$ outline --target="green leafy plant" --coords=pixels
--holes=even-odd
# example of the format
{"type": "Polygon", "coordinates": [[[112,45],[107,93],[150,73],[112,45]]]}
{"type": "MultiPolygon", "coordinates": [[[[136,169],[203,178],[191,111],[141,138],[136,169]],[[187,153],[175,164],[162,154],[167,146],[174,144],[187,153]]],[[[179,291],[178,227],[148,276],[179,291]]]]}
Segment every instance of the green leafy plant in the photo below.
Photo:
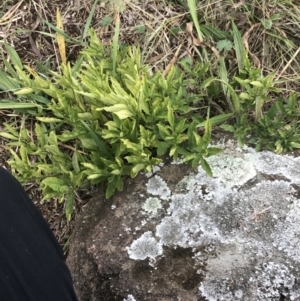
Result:
{"type": "MultiPolygon", "coordinates": [[[[8,146],[12,156],[8,163],[21,182],[36,181],[40,186],[45,200],[56,196],[60,202],[66,201],[65,205],[66,215],[70,219],[73,209],[77,189],[93,184],[106,183],[106,198],[112,196],[114,192],[122,190],[124,176],[134,177],[141,171],[151,171],[152,167],[160,162],[165,154],[176,160],[180,156],[194,167],[200,164],[209,175],[213,174],[204,157],[218,153],[222,149],[210,147],[211,123],[209,118],[203,119],[194,105],[194,97],[188,97],[187,88],[188,79],[184,77],[179,67],[173,66],[167,76],[157,73],[151,75],[142,63],[139,50],[135,48],[118,49],[117,34],[114,38],[110,52],[97,39],[95,32],[90,30],[90,46],[82,51],[79,62],[75,63],[73,67],[68,63],[61,66],[61,73],[52,72],[48,79],[28,67],[24,69],[14,63],[15,73],[13,77],[6,73],[5,78],[13,81],[17,78],[18,85],[14,94],[20,96],[27,97],[37,108],[24,115],[28,118],[32,118],[35,124],[33,128],[23,127],[19,131],[11,124],[4,124],[5,130],[0,135],[9,140],[8,146]],[[199,135],[198,128],[204,126],[204,136],[199,135]],[[48,101],[43,104],[35,100],[40,97],[48,101]]],[[[197,66],[205,79],[207,66],[197,66]]],[[[212,122],[219,122],[214,116],[212,122]]],[[[222,116],[222,121],[229,116],[222,116]]],[[[205,93],[199,91],[200,96],[205,93]]]]}
{"type": "Polygon", "coordinates": [[[238,77],[233,78],[232,87],[236,90],[240,90],[240,94],[237,94],[240,107],[239,113],[235,115],[235,121],[233,125],[224,124],[220,126],[226,130],[234,133],[234,135],[242,146],[245,142],[246,137],[251,137],[247,139],[247,143],[254,143],[258,152],[263,147],[278,153],[291,150],[295,148],[300,148],[299,137],[298,117],[300,112],[297,101],[299,94],[295,93],[290,94],[288,98],[281,96],[275,96],[282,91],[275,86],[274,74],[263,75],[261,69],[253,67],[249,59],[245,55],[244,64],[244,68],[240,73],[238,77]]]}

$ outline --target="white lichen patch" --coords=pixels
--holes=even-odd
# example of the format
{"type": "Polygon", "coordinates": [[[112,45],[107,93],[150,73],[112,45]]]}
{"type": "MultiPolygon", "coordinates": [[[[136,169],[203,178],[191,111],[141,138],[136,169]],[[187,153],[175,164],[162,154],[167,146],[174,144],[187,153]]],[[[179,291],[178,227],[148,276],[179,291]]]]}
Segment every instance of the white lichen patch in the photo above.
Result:
{"type": "Polygon", "coordinates": [[[256,170],[265,174],[274,175],[281,175],[283,176],[292,182],[296,184],[300,184],[300,158],[295,158],[291,156],[285,155],[279,155],[268,151],[257,153],[252,153],[251,155],[254,160],[254,163],[256,170]]]}
{"type": "Polygon", "coordinates": [[[288,297],[289,293],[293,288],[295,284],[295,277],[291,273],[290,269],[286,265],[278,264],[272,262],[268,262],[263,264],[260,268],[258,268],[259,273],[257,275],[250,279],[254,287],[257,287],[257,300],[279,300],[280,295],[288,297]]]}
{"type": "Polygon", "coordinates": [[[163,249],[161,243],[158,243],[155,238],[152,237],[152,233],[149,231],[144,233],[141,237],[134,241],[130,247],[126,249],[128,253],[130,258],[136,260],[143,260],[147,258],[149,258],[153,260],[155,260],[155,258],[163,253],[163,249]]]}
{"type": "Polygon", "coordinates": [[[147,184],[146,183],[147,188],[147,192],[150,194],[158,196],[162,199],[164,200],[168,199],[171,193],[170,189],[168,188],[167,184],[160,176],[156,175],[154,177],[150,178],[147,184]]]}
{"type": "Polygon", "coordinates": [[[123,301],[136,301],[136,299],[132,296],[134,295],[128,295],[126,299],[123,299],[123,301]]]}
{"type": "Polygon", "coordinates": [[[256,176],[256,172],[251,154],[247,154],[241,153],[239,157],[237,157],[232,154],[219,153],[221,154],[207,158],[207,161],[211,168],[213,173],[213,176],[217,178],[224,186],[229,188],[235,186],[240,186],[244,184],[248,181],[256,176]]]}
{"type": "Polygon", "coordinates": [[[208,177],[201,169],[182,178],[171,193],[166,180],[156,175],[148,180],[146,192],[157,197],[148,198],[142,206],[145,211],[154,212],[161,207],[160,199],[169,200],[165,216],[159,221],[149,221],[146,226],[147,231],[127,248],[130,259],[141,260],[148,258],[153,260],[163,254],[163,246],[170,248],[190,248],[194,253],[195,268],[199,274],[204,274],[204,279],[199,285],[200,293],[209,301],[227,300],[232,301],[240,300],[244,301],[261,300],[265,301],[300,300],[300,201],[297,194],[300,188],[296,185],[300,184],[300,159],[287,156],[282,156],[267,152],[256,153],[252,148],[238,148],[231,142],[222,154],[208,158],[214,174],[213,178],[208,177]],[[155,229],[155,235],[148,230],[155,229]]]}
{"type": "Polygon", "coordinates": [[[276,225],[276,230],[271,235],[272,239],[274,240],[273,244],[277,249],[286,253],[290,257],[299,262],[300,256],[300,200],[293,200],[291,205],[289,205],[290,209],[284,219],[278,221],[276,225]]]}
{"type": "Polygon", "coordinates": [[[192,193],[189,193],[185,195],[176,194],[172,196],[172,200],[168,212],[171,216],[166,216],[156,228],[156,235],[160,238],[162,245],[172,246],[191,247],[195,247],[221,239],[221,235],[215,225],[207,215],[203,214],[201,204],[196,194],[192,193]]]}
{"type": "Polygon", "coordinates": [[[157,213],[158,209],[161,209],[162,207],[161,200],[155,197],[149,197],[143,205],[142,208],[147,212],[153,215],[155,215],[157,213]]]}

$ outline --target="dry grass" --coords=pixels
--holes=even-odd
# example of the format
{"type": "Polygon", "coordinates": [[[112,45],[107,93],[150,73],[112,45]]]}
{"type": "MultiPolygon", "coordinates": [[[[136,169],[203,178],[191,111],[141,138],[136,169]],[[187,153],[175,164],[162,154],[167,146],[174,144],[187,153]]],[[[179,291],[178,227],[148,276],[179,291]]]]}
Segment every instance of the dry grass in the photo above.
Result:
{"type": "MultiPolygon", "coordinates": [[[[224,58],[228,74],[233,75],[237,67],[237,59],[234,50],[224,52],[217,49],[218,41],[227,39],[232,40],[231,25],[232,19],[243,36],[243,43],[254,65],[261,68],[265,74],[274,72],[280,87],[288,93],[300,90],[299,76],[300,72],[300,11],[296,0],[246,0],[242,1],[226,0],[200,0],[197,7],[197,12],[202,36],[200,38],[194,27],[186,0],[118,0],[110,1],[100,0],[95,8],[91,24],[104,44],[110,44],[114,34],[116,9],[120,11],[121,28],[120,33],[120,45],[137,45],[141,48],[144,61],[149,65],[152,73],[159,69],[168,72],[168,68],[182,58],[187,56],[195,60],[209,61],[211,65],[211,74],[217,74],[220,58],[224,58]]],[[[21,58],[23,63],[35,67],[42,73],[44,69],[58,70],[60,62],[54,31],[48,24],[55,24],[56,8],[60,10],[65,31],[71,40],[67,43],[67,58],[70,62],[75,61],[80,51],[86,42],[82,37],[88,17],[92,9],[93,1],[89,0],[57,0],[53,1],[41,0],[5,0],[0,6],[0,50],[4,51],[2,46],[4,40],[14,47],[21,58]]],[[[52,200],[45,205],[39,205],[40,196],[34,184],[28,184],[27,189],[53,228],[60,242],[64,244],[68,239],[72,226],[65,221],[62,205],[58,204],[56,200],[52,200]]],[[[16,117],[9,111],[0,111],[0,127],[5,122],[13,122],[16,117]]],[[[4,166],[9,155],[5,150],[5,140],[0,140],[0,164],[4,166]]],[[[0,98],[5,96],[0,91],[0,98]]],[[[78,211],[84,202],[79,204],[78,211]]],[[[88,197],[91,192],[86,192],[88,197]]]]}

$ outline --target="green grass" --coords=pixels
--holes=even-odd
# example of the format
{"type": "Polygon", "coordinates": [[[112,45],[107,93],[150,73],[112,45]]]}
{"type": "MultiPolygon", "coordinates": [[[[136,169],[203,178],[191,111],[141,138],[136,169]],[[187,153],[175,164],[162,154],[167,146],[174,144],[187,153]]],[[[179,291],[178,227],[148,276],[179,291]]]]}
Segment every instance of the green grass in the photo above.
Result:
{"type": "MultiPolygon", "coordinates": [[[[15,119],[19,115],[22,123],[29,125],[33,119],[37,126],[18,130],[7,121],[1,134],[6,141],[11,154],[10,164],[15,173],[23,183],[34,179],[40,184],[45,199],[55,197],[65,204],[66,216],[71,217],[76,191],[87,186],[105,182],[107,186],[107,198],[117,190],[122,190],[123,176],[136,176],[140,170],[149,170],[166,155],[176,158],[181,155],[194,167],[199,163],[210,175],[210,169],[204,158],[219,151],[208,148],[212,127],[217,124],[234,135],[241,144],[250,143],[255,144],[257,150],[266,148],[279,153],[299,148],[299,114],[298,99],[300,66],[299,59],[300,11],[295,1],[246,1],[235,4],[231,1],[217,1],[173,0],[146,12],[139,4],[115,2],[110,11],[104,15],[95,0],[83,24],[81,36],[74,37],[47,20],[44,15],[42,26],[35,32],[52,39],[54,45],[58,34],[67,48],[82,47],[82,51],[75,60],[59,65],[54,73],[48,66],[42,73],[25,66],[14,47],[10,46],[9,40],[3,44],[2,61],[4,66],[0,72],[0,89],[6,93],[7,97],[0,99],[0,110],[13,110],[15,119]],[[95,27],[101,38],[109,33],[110,43],[100,43],[93,34],[89,38],[88,27],[95,27]]],[[[56,61],[60,61],[60,51],[56,51],[56,61]]]]}

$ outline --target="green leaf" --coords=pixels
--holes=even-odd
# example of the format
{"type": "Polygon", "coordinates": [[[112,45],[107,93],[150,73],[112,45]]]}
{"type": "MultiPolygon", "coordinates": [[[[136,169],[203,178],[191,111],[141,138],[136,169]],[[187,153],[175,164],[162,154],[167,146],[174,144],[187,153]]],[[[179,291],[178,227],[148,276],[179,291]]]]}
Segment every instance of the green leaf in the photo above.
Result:
{"type": "Polygon", "coordinates": [[[207,161],[206,161],[202,156],[200,160],[201,164],[201,165],[205,172],[211,177],[213,176],[212,171],[207,161]]]}
{"type": "Polygon", "coordinates": [[[232,23],[232,29],[234,41],[234,47],[238,63],[238,67],[240,72],[244,69],[245,48],[243,43],[240,31],[239,31],[234,22],[233,20],[232,23]]]}
{"type": "Polygon", "coordinates": [[[141,34],[145,33],[146,29],[145,25],[137,25],[135,28],[135,33],[137,34],[141,34]]]}
{"type": "Polygon", "coordinates": [[[219,127],[225,130],[225,131],[232,132],[232,133],[236,131],[235,130],[234,126],[228,125],[229,124],[224,124],[219,127]]]}
{"type": "Polygon", "coordinates": [[[157,148],[157,155],[160,156],[164,155],[169,148],[171,146],[168,143],[160,141],[159,143],[158,141],[157,148]]]}
{"type": "Polygon", "coordinates": [[[115,184],[118,191],[122,191],[123,189],[123,181],[121,177],[118,177],[115,184]]]}
{"type": "Polygon", "coordinates": [[[78,150],[75,150],[72,156],[72,165],[74,169],[75,172],[78,173],[80,172],[80,168],[78,160],[77,151],[78,150]]]}
{"type": "Polygon", "coordinates": [[[217,49],[220,53],[222,50],[226,51],[230,51],[233,47],[233,45],[231,41],[226,39],[224,40],[222,40],[218,41],[217,45],[216,46],[217,49]]]}
{"type": "MultiPolygon", "coordinates": [[[[209,118],[210,124],[213,125],[214,125],[225,122],[226,121],[232,117],[233,115],[233,113],[229,113],[227,114],[223,114],[219,115],[209,118]]],[[[197,128],[200,127],[204,127],[206,122],[206,120],[202,122],[197,124],[196,126],[197,128]]]]}
{"type": "Polygon", "coordinates": [[[17,66],[21,71],[23,68],[23,66],[20,58],[15,50],[10,45],[5,42],[7,41],[4,41],[4,44],[7,51],[10,57],[12,63],[15,67],[17,66]]]}
{"type": "Polygon", "coordinates": [[[110,25],[113,19],[109,16],[104,16],[100,22],[99,23],[100,25],[104,27],[110,25]]]}
{"type": "Polygon", "coordinates": [[[251,100],[251,98],[249,94],[245,92],[241,92],[243,93],[240,93],[239,97],[242,99],[251,100]]]}
{"type": "Polygon", "coordinates": [[[168,112],[168,121],[172,129],[174,129],[174,113],[172,108],[170,104],[169,103],[167,108],[168,112]]]}
{"type": "Polygon", "coordinates": [[[83,125],[88,131],[91,136],[101,152],[101,154],[107,156],[105,157],[110,157],[111,154],[110,153],[108,148],[102,140],[98,136],[98,135],[93,132],[90,128],[84,121],[80,120],[80,121],[83,125]]]}
{"type": "Polygon", "coordinates": [[[262,23],[265,29],[271,29],[273,24],[272,20],[268,19],[264,19],[266,18],[262,19],[261,18],[261,23],[262,23]]]}
{"type": "Polygon", "coordinates": [[[119,43],[120,25],[120,18],[119,13],[117,13],[116,18],[115,24],[114,35],[113,39],[111,55],[113,67],[112,73],[115,78],[116,75],[116,68],[118,53],[119,47],[119,43]]]}
{"type": "Polygon", "coordinates": [[[121,120],[124,119],[129,118],[127,117],[132,117],[133,115],[128,108],[129,107],[125,104],[118,104],[104,108],[102,109],[108,112],[112,112],[116,114],[121,120]]]}
{"type": "Polygon", "coordinates": [[[114,194],[116,190],[116,186],[114,182],[112,180],[110,183],[109,181],[107,186],[106,193],[106,199],[108,199],[114,194]]]}
{"type": "Polygon", "coordinates": [[[211,156],[216,155],[223,151],[223,150],[224,149],[220,148],[209,147],[207,150],[207,155],[206,155],[207,157],[211,156]]]}
{"type": "Polygon", "coordinates": [[[23,88],[13,93],[16,95],[24,95],[29,94],[35,91],[33,90],[35,89],[29,88],[23,88]]]}
{"type": "Polygon", "coordinates": [[[162,138],[163,139],[167,138],[166,137],[171,135],[171,134],[168,128],[166,128],[168,127],[161,124],[157,124],[157,128],[158,126],[159,133],[162,138]]]}
{"type": "Polygon", "coordinates": [[[300,143],[292,142],[290,142],[290,146],[293,148],[300,148],[300,143]]]}
{"type": "Polygon", "coordinates": [[[262,109],[265,99],[261,96],[257,96],[255,99],[255,117],[256,121],[263,116],[262,109]]]}
{"type": "Polygon", "coordinates": [[[57,123],[55,122],[63,123],[64,121],[60,119],[53,117],[36,117],[36,119],[44,123],[57,123]]]}
{"type": "Polygon", "coordinates": [[[8,91],[6,90],[12,91],[19,88],[19,84],[14,81],[13,80],[6,72],[0,70],[0,89],[6,91],[8,91]]]}
{"type": "Polygon", "coordinates": [[[0,132],[0,136],[10,140],[19,140],[19,138],[14,136],[15,135],[10,134],[6,132],[0,132]]]}
{"type": "Polygon", "coordinates": [[[97,3],[98,5],[99,0],[95,0],[93,4],[91,9],[90,10],[89,15],[87,19],[85,24],[84,29],[82,36],[82,39],[85,39],[87,35],[88,31],[91,26],[90,25],[92,21],[93,16],[96,8],[97,3]]]}
{"type": "Polygon", "coordinates": [[[68,222],[69,220],[70,222],[71,218],[73,212],[75,197],[73,192],[71,192],[66,195],[65,212],[68,222]]]}
{"type": "Polygon", "coordinates": [[[127,148],[135,152],[141,152],[141,146],[139,144],[129,141],[131,140],[125,139],[121,139],[121,140],[124,144],[126,147],[127,148]]]}
{"type": "Polygon", "coordinates": [[[40,107],[39,105],[31,103],[14,102],[2,103],[0,101],[0,109],[27,109],[40,107]]]}
{"type": "Polygon", "coordinates": [[[250,84],[256,87],[263,88],[264,87],[262,83],[259,81],[251,81],[250,84]]]}
{"type": "Polygon", "coordinates": [[[132,168],[130,176],[133,178],[142,170],[146,167],[145,166],[143,163],[140,163],[136,165],[132,168]]]}
{"type": "Polygon", "coordinates": [[[60,193],[69,193],[70,191],[70,187],[65,183],[65,179],[61,178],[53,177],[46,177],[41,183],[42,188],[49,187],[54,191],[60,193]]]}

